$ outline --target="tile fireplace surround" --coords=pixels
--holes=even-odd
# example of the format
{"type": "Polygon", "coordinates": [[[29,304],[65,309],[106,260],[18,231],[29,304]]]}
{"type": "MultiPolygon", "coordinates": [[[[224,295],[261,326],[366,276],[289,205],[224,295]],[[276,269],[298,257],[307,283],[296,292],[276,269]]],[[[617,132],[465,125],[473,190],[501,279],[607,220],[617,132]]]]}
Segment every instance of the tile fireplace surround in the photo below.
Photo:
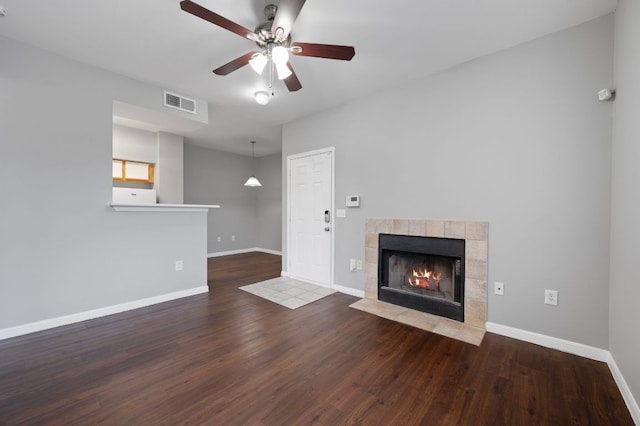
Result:
{"type": "Polygon", "coordinates": [[[480,344],[486,330],[486,315],[488,243],[488,222],[392,219],[366,219],[365,261],[366,267],[365,298],[351,305],[353,308],[365,311],[389,319],[476,345],[480,344]],[[464,323],[387,303],[378,301],[378,237],[379,233],[402,235],[465,239],[465,266],[464,323]]]}

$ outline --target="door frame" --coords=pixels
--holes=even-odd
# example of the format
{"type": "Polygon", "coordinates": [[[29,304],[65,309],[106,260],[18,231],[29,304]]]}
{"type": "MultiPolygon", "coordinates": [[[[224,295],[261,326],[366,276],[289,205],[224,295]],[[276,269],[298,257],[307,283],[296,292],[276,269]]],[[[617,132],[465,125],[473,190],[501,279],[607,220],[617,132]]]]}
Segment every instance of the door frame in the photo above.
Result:
{"type": "Polygon", "coordinates": [[[329,288],[334,288],[334,246],[336,225],[335,216],[335,146],[289,155],[287,157],[287,180],[286,193],[287,197],[286,212],[287,241],[286,245],[287,255],[287,276],[290,276],[291,248],[291,162],[296,159],[329,153],[331,153],[331,168],[330,199],[331,225],[330,242],[329,265],[329,288]]]}

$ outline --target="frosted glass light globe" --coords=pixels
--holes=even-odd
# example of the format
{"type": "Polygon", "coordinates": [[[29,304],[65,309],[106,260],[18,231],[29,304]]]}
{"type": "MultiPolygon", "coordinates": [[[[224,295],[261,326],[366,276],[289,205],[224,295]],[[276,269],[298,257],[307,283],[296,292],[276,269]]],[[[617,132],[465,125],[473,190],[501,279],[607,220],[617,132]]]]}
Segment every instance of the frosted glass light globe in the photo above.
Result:
{"type": "Polygon", "coordinates": [[[286,48],[282,46],[277,46],[273,48],[272,53],[272,58],[273,62],[277,65],[282,64],[286,64],[289,58],[289,56],[288,52],[286,48]]]}

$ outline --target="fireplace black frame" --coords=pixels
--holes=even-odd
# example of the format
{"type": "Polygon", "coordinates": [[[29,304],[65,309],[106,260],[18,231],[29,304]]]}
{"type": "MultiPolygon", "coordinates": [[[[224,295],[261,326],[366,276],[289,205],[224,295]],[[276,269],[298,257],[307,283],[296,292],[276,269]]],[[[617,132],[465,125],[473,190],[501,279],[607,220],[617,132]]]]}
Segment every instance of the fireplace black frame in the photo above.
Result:
{"type": "Polygon", "coordinates": [[[378,246],[379,255],[378,259],[378,300],[420,311],[429,313],[464,322],[464,291],[465,269],[465,240],[460,239],[412,236],[380,233],[379,237],[378,246]],[[389,287],[388,267],[389,259],[393,254],[401,252],[448,257],[455,261],[459,267],[454,280],[454,292],[459,300],[453,301],[425,296],[389,287]]]}

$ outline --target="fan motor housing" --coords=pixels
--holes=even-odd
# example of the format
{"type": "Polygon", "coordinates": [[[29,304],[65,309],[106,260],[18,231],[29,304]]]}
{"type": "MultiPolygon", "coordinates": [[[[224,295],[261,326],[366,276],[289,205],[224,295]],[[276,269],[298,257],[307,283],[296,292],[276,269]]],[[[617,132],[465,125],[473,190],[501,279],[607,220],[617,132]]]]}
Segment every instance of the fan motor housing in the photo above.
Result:
{"type": "Polygon", "coordinates": [[[264,13],[267,21],[260,24],[255,28],[254,32],[260,36],[260,40],[255,43],[262,48],[271,43],[285,47],[289,47],[291,43],[291,34],[289,34],[286,40],[279,42],[276,37],[272,32],[273,21],[278,9],[278,5],[270,4],[264,7],[264,13]]]}

